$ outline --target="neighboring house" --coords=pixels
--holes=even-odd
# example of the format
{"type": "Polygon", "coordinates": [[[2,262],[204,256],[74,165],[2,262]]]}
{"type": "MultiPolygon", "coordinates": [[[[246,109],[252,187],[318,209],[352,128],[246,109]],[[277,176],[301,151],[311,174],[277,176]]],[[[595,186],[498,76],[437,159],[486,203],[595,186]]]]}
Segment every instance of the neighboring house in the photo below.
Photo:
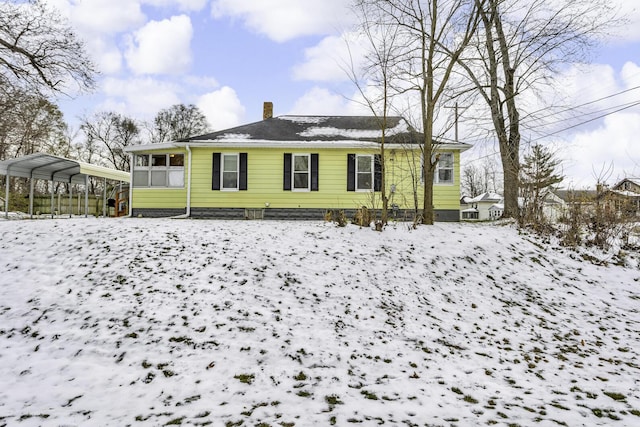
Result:
{"type": "MultiPolygon", "coordinates": [[[[348,215],[363,206],[380,208],[381,166],[379,159],[381,130],[375,117],[328,116],[289,116],[271,117],[269,113],[262,121],[175,142],[128,147],[127,151],[133,155],[131,201],[132,215],[154,217],[183,215],[196,218],[221,218],[226,219],[261,218],[322,219],[327,211],[335,209],[345,210],[348,215]]],[[[418,210],[422,202],[420,135],[401,117],[389,117],[385,140],[386,154],[386,188],[394,214],[412,219],[416,208],[414,200],[418,200],[418,210]]],[[[459,221],[460,176],[460,152],[470,148],[469,144],[457,143],[438,144],[439,161],[435,175],[434,192],[435,221],[459,221]]]]}
{"type": "Polygon", "coordinates": [[[566,214],[569,214],[572,210],[584,213],[591,213],[595,208],[595,203],[597,195],[597,190],[557,190],[553,193],[562,200],[566,214]]]}
{"type": "Polygon", "coordinates": [[[559,196],[556,192],[550,191],[545,197],[543,203],[543,213],[544,217],[547,221],[556,222],[562,219],[567,213],[568,206],[564,199],[559,196]]]}
{"type": "Polygon", "coordinates": [[[604,193],[608,200],[609,205],[613,207],[619,214],[640,216],[640,178],[625,178],[612,187],[604,193]]]}
{"type": "MultiPolygon", "coordinates": [[[[461,220],[496,220],[501,218],[504,212],[504,200],[502,195],[495,193],[487,192],[475,197],[464,197],[460,200],[461,208],[461,220]]],[[[544,216],[547,220],[554,221],[558,221],[566,211],[566,204],[562,199],[552,192],[545,197],[543,211],[544,216]]],[[[520,208],[524,203],[524,199],[520,197],[518,201],[520,208]]]]}
{"type": "Polygon", "coordinates": [[[463,197],[460,201],[461,220],[494,220],[500,218],[504,212],[503,198],[504,197],[496,193],[487,192],[472,198],[470,197],[463,197]]]}

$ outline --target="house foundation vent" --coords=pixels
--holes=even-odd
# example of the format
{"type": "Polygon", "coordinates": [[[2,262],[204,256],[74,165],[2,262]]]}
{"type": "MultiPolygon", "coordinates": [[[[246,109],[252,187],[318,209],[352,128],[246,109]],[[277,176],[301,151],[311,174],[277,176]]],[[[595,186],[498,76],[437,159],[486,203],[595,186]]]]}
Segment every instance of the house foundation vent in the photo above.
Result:
{"type": "Polygon", "coordinates": [[[245,209],[245,219],[250,220],[262,220],[264,217],[264,209],[245,209]]]}

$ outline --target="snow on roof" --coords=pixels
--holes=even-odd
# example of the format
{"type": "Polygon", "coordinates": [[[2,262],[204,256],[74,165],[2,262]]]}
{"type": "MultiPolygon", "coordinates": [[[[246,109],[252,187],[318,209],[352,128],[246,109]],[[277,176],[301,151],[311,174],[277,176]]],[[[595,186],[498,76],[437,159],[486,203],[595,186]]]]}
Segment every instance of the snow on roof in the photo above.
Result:
{"type": "Polygon", "coordinates": [[[502,196],[496,193],[489,192],[485,192],[467,201],[467,203],[487,202],[504,200],[502,196]]]}
{"type": "Polygon", "coordinates": [[[627,197],[640,197],[640,193],[635,192],[628,190],[609,190],[613,193],[627,197]]]}
{"type": "MultiPolygon", "coordinates": [[[[310,127],[298,134],[303,137],[317,137],[321,136],[330,137],[339,137],[351,139],[376,139],[382,137],[382,130],[378,128],[370,129],[357,129],[339,128],[331,126],[317,126],[313,127],[310,127]]],[[[409,131],[408,123],[404,120],[399,120],[394,127],[386,129],[385,136],[391,136],[405,133],[409,131]]]]}
{"type": "Polygon", "coordinates": [[[495,203],[497,204],[493,204],[489,209],[490,210],[504,210],[504,204],[502,203],[495,203]]]}
{"type": "Polygon", "coordinates": [[[251,139],[251,135],[250,134],[232,133],[226,133],[222,135],[217,139],[224,140],[247,140],[251,139]]]}
{"type": "Polygon", "coordinates": [[[304,116],[286,115],[277,117],[282,120],[288,120],[295,123],[306,124],[318,124],[327,121],[329,117],[323,116],[304,116]]]}

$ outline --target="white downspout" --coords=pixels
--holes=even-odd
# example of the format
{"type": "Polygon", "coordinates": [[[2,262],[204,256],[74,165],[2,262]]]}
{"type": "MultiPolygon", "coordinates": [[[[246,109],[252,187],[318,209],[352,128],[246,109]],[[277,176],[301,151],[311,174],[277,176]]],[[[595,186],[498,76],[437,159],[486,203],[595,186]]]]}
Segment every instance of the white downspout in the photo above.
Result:
{"type": "Polygon", "coordinates": [[[190,217],[191,207],[191,188],[192,166],[192,154],[191,149],[188,143],[185,147],[188,153],[188,164],[187,187],[187,201],[185,217],[190,217]]]}
{"type": "MultiPolygon", "coordinates": [[[[126,216],[130,218],[132,217],[133,202],[133,198],[134,178],[133,179],[134,171],[134,164],[135,156],[132,152],[130,155],[130,172],[129,195],[129,207],[128,205],[129,214],[126,216]]],[[[117,213],[117,205],[115,208],[117,213]]],[[[122,182],[120,182],[121,186],[122,182]]]]}

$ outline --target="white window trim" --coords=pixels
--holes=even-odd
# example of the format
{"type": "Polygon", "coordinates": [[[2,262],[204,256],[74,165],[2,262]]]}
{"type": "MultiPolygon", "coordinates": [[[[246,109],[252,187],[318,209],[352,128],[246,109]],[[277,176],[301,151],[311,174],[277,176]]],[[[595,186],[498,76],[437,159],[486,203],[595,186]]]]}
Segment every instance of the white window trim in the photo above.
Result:
{"type": "Polygon", "coordinates": [[[375,166],[374,162],[375,156],[370,154],[364,155],[358,155],[357,153],[355,161],[355,192],[370,192],[374,191],[375,170],[375,166]],[[359,172],[358,167],[359,163],[357,159],[361,157],[370,157],[370,174],[371,184],[370,188],[366,189],[363,188],[359,188],[359,172]]]}
{"type": "Polygon", "coordinates": [[[446,155],[451,156],[452,164],[451,168],[445,168],[451,170],[451,181],[445,181],[441,182],[439,179],[439,174],[441,162],[439,161],[435,168],[434,175],[434,184],[443,185],[455,185],[455,157],[453,152],[445,152],[440,154],[440,156],[446,155]]]}
{"type": "Polygon", "coordinates": [[[239,191],[240,169],[240,153],[221,153],[220,166],[220,191],[231,191],[229,192],[239,191]],[[236,178],[235,187],[225,188],[224,185],[224,176],[225,168],[224,170],[225,160],[225,156],[235,156],[236,160],[236,178]]]}
{"type": "Polygon", "coordinates": [[[137,172],[145,171],[147,175],[147,183],[143,186],[133,186],[133,182],[132,184],[133,188],[158,189],[179,189],[184,188],[185,184],[183,175],[182,186],[169,186],[169,173],[172,171],[180,171],[184,174],[185,166],[170,166],[170,155],[180,155],[184,157],[184,153],[174,153],[164,153],[166,162],[164,167],[152,166],[152,156],[156,156],[163,155],[163,153],[137,154],[134,157],[134,174],[137,172]],[[165,185],[161,186],[158,185],[154,186],[151,185],[151,177],[153,171],[158,171],[163,169],[165,173],[165,185]],[[135,157],[143,157],[147,157],[148,166],[135,166],[135,157]]]}
{"type": "MultiPolygon", "coordinates": [[[[291,160],[292,164],[291,165],[291,192],[311,192],[311,153],[292,153],[291,160]],[[307,176],[307,188],[295,188],[295,176],[296,172],[295,167],[295,157],[307,157],[307,163],[308,167],[306,172],[307,176]]],[[[303,172],[297,172],[301,174],[303,172]]]]}

